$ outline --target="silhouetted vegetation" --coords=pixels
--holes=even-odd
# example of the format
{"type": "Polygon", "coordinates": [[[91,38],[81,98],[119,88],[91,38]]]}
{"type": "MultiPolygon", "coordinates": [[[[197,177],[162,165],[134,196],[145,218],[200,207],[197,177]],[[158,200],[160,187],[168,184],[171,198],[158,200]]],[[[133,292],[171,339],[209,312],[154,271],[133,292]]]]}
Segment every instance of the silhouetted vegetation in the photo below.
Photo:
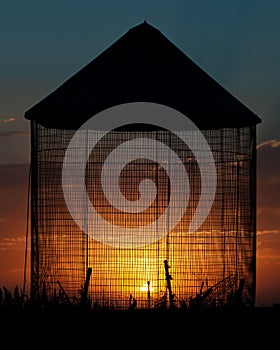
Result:
{"type": "Polygon", "coordinates": [[[49,300],[43,288],[43,292],[41,296],[34,301],[31,301],[29,296],[26,294],[16,285],[13,290],[9,290],[6,286],[0,287],[0,311],[25,310],[60,311],[58,310],[67,311],[71,310],[78,311],[89,311],[93,313],[99,314],[103,313],[107,315],[112,314],[126,314],[130,317],[135,313],[138,315],[162,315],[179,315],[190,314],[194,315],[209,314],[221,314],[241,312],[244,314],[256,314],[256,312],[269,312],[271,311],[280,314],[280,304],[276,304],[271,307],[248,307],[241,304],[235,298],[227,306],[220,309],[211,307],[207,308],[202,308],[198,302],[194,303],[194,299],[188,306],[184,303],[178,308],[173,307],[168,308],[165,303],[165,307],[157,307],[149,309],[137,309],[137,302],[131,295],[128,310],[118,310],[112,306],[110,307],[106,306],[102,307],[98,305],[91,303],[90,299],[84,300],[81,297],[81,300],[76,299],[76,302],[72,302],[71,300],[60,294],[49,300]]]}
{"type": "Polygon", "coordinates": [[[25,295],[21,289],[20,291],[17,285],[16,285],[13,291],[9,290],[7,287],[3,286],[2,289],[0,286],[0,307],[2,310],[5,309],[19,309],[23,308],[27,306],[29,302],[29,298],[26,294],[25,295]]]}
{"type": "Polygon", "coordinates": [[[48,341],[50,346],[57,343],[57,339],[61,340],[64,345],[66,341],[72,346],[74,339],[79,343],[83,341],[86,343],[93,338],[95,342],[98,337],[107,343],[113,341],[113,345],[120,344],[134,335],[144,340],[149,336],[149,345],[154,344],[159,347],[159,340],[165,347],[167,341],[175,347],[181,342],[194,340],[200,344],[204,341],[206,345],[224,338],[228,340],[238,348],[241,341],[243,345],[265,340],[268,345],[277,334],[278,321],[280,314],[280,307],[269,307],[265,308],[249,307],[242,308],[233,306],[231,308],[215,309],[189,308],[187,304],[179,308],[169,308],[163,307],[147,309],[138,309],[132,296],[130,306],[125,310],[109,307],[100,308],[93,304],[83,302],[69,303],[66,299],[58,298],[49,301],[43,293],[41,299],[33,301],[16,286],[13,290],[9,290],[5,287],[0,288],[0,333],[2,342],[5,336],[9,342],[20,340],[19,333],[25,336],[35,336],[43,340],[44,346],[48,341]],[[269,332],[269,338],[265,335],[269,332]],[[108,337],[104,336],[107,331],[108,337]]]}

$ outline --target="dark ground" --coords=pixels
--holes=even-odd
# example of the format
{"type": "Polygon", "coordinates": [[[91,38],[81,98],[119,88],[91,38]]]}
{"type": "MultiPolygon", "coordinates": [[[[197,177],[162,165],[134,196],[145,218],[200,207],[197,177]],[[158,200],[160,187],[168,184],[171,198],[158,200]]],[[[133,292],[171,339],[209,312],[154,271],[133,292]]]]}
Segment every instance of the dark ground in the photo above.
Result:
{"type": "Polygon", "coordinates": [[[205,346],[212,349],[229,347],[242,349],[246,347],[263,346],[267,349],[279,349],[280,331],[280,307],[260,307],[239,309],[199,311],[181,310],[106,310],[100,311],[65,308],[59,309],[0,309],[0,337],[3,341],[7,336],[9,348],[27,343],[31,340],[30,344],[37,348],[51,346],[55,349],[64,349],[68,347],[83,347],[90,348],[97,347],[105,348],[113,346],[126,348],[139,347],[162,349],[179,346],[190,347],[201,349],[205,346]]]}

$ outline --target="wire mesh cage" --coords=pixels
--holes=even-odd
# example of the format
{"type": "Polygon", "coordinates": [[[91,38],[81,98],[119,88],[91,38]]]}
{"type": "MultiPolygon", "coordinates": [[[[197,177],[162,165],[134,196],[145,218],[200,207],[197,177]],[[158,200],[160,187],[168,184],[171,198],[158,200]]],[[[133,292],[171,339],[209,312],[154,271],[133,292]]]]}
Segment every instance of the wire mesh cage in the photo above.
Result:
{"type": "MultiPolygon", "coordinates": [[[[91,308],[112,308],[119,309],[138,308],[143,309],[193,306],[206,307],[225,307],[235,300],[251,306],[255,303],[256,218],[255,213],[256,156],[255,152],[256,126],[201,130],[213,154],[217,177],[215,197],[208,215],[198,229],[192,233],[189,229],[200,200],[201,190],[201,172],[192,150],[181,140],[187,136],[195,139],[196,134],[188,135],[189,131],[181,131],[176,135],[168,130],[109,130],[90,152],[84,174],[85,184],[89,199],[86,203],[73,191],[71,195],[76,205],[75,217],[83,220],[82,228],[73,218],[66,205],[62,182],[63,163],[66,151],[76,131],[45,127],[36,121],[31,121],[32,157],[31,278],[31,295],[35,298],[45,296],[50,300],[65,300],[69,303],[81,303],[84,295],[91,308]],[[120,195],[112,186],[109,200],[103,192],[101,178],[105,160],[112,151],[123,143],[135,139],[139,140],[140,147],[150,153],[154,153],[154,160],[138,158],[127,163],[115,180],[116,171],[108,171],[104,181],[110,184],[117,181],[121,192],[129,203],[135,202],[136,207],[141,194],[139,189],[149,191],[151,184],[144,179],[150,179],[156,187],[156,195],[150,206],[132,213],[125,206],[121,208],[109,202],[120,195]],[[181,200],[181,189],[186,179],[177,175],[178,186],[171,186],[166,169],[172,166],[172,160],[167,154],[163,154],[164,145],[176,153],[188,175],[189,189],[187,208],[181,200]],[[127,235],[128,246],[110,244],[110,225],[128,231],[141,226],[149,244],[133,245],[133,235],[127,235]],[[102,225],[88,215],[89,203],[103,220],[109,221],[109,226],[102,225]],[[183,212],[181,220],[172,228],[168,227],[178,211],[183,212]],[[172,210],[167,209],[171,196],[176,204],[172,210]],[[156,148],[151,146],[150,140],[156,141],[156,148]],[[165,220],[157,220],[165,214],[165,220]],[[143,230],[148,225],[150,230],[143,230]]],[[[94,137],[99,138],[100,130],[84,131],[82,143],[76,145],[72,154],[73,176],[79,176],[76,170],[82,168],[81,154],[88,152],[88,140],[94,137]]],[[[114,169],[123,162],[120,156],[110,158],[110,169],[114,169]]],[[[213,190],[206,187],[204,191],[213,190]]]]}

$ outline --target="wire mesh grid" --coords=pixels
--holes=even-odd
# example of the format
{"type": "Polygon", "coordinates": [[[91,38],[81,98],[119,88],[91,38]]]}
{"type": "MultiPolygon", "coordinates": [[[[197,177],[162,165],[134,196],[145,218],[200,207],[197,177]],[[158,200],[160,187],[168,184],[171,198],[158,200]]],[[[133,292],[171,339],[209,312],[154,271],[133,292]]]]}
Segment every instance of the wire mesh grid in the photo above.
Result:
{"type": "MultiPolygon", "coordinates": [[[[238,290],[241,281],[245,281],[242,297],[245,304],[254,305],[255,293],[256,220],[255,215],[255,127],[208,130],[201,131],[209,145],[215,161],[217,182],[215,198],[208,216],[195,232],[188,232],[200,199],[201,191],[201,172],[193,153],[178,135],[166,130],[144,131],[108,131],[90,153],[84,174],[84,179],[89,200],[101,218],[109,223],[106,228],[87,216],[88,204],[73,195],[75,203],[75,216],[84,221],[85,232],[77,224],[66,205],[62,185],[62,170],[66,150],[76,130],[47,129],[33,120],[31,126],[32,130],[31,259],[31,295],[37,297],[45,293],[50,300],[62,295],[74,303],[80,300],[88,269],[92,270],[87,293],[92,307],[125,309],[133,306],[141,309],[162,307],[190,305],[193,300],[204,295],[205,305],[226,306],[232,294],[238,290]],[[140,198],[139,186],[149,186],[144,180],[149,178],[156,185],[157,193],[150,206],[144,210],[132,213],[124,206],[122,210],[113,205],[103,191],[101,178],[104,163],[109,154],[121,144],[132,139],[139,139],[141,148],[146,148],[148,152],[155,152],[156,157],[161,153],[163,144],[178,155],[187,172],[189,184],[188,205],[183,209],[178,186],[171,186],[165,167],[159,162],[139,158],[129,162],[123,169],[118,180],[119,189],[129,204],[135,202],[140,198]],[[105,238],[113,234],[113,227],[118,226],[126,232],[136,227],[143,227],[156,222],[148,233],[150,244],[133,246],[133,236],[128,235],[133,247],[124,248],[108,244],[105,238]],[[185,210],[182,219],[174,228],[168,227],[177,210],[185,210]],[[156,149],[149,149],[148,138],[157,141],[156,149]],[[171,192],[176,201],[175,207],[168,209],[171,192]],[[168,282],[164,261],[168,261],[170,277],[168,282]],[[167,211],[167,220],[156,221],[167,211]]],[[[84,132],[84,139],[72,153],[73,177],[76,170],[84,166],[80,155],[86,151],[88,137],[98,137],[99,131],[89,130],[84,132]]],[[[110,159],[112,169],[125,160],[121,156],[110,159]]],[[[115,172],[111,171],[104,180],[109,186],[114,180],[115,172]]],[[[166,167],[172,167],[172,160],[167,154],[166,167]]],[[[180,131],[185,138],[188,131],[180,131]]],[[[110,193],[118,201],[117,193],[110,193]]],[[[184,180],[178,176],[179,182],[184,180]]]]}

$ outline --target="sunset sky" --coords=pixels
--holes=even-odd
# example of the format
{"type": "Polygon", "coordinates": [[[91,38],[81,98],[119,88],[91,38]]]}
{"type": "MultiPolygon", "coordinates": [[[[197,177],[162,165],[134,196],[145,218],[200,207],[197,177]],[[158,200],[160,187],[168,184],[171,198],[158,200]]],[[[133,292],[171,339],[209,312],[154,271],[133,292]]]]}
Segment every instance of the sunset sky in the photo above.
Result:
{"type": "Polygon", "coordinates": [[[257,126],[257,295],[256,302],[258,306],[280,303],[280,91],[280,24],[279,20],[280,2],[276,0],[247,0],[225,1],[221,0],[127,1],[70,1],[50,0],[46,2],[14,0],[1,2],[0,15],[1,50],[0,61],[0,248],[0,287],[23,287],[27,223],[28,173],[30,158],[30,146],[29,123],[24,117],[24,113],[100,54],[130,29],[146,20],[155,27],[206,72],[262,119],[262,123],[257,126]]]}

